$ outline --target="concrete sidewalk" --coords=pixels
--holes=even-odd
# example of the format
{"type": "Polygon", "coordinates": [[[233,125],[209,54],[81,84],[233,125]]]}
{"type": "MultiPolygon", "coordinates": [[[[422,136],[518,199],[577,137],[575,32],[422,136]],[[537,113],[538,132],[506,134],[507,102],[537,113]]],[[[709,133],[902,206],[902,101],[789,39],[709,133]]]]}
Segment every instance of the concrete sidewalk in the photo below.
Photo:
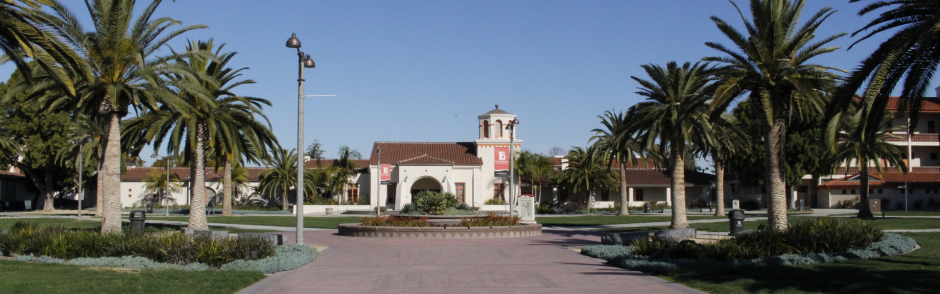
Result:
{"type": "MultiPolygon", "coordinates": [[[[275,293],[280,294],[303,293],[456,293],[489,294],[508,293],[705,293],[646,274],[606,265],[605,261],[584,256],[561,246],[565,245],[598,243],[598,234],[586,232],[544,231],[541,236],[519,238],[455,239],[362,238],[338,236],[333,230],[312,232],[304,235],[307,244],[329,246],[314,262],[295,270],[275,274],[239,292],[243,294],[275,293]]],[[[293,240],[293,233],[285,233],[293,240]]]]}

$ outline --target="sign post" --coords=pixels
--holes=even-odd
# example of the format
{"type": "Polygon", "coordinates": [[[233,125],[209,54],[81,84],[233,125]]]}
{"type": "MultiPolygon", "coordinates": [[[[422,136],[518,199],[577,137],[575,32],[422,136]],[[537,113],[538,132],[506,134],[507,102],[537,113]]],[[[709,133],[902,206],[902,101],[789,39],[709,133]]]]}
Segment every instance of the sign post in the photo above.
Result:
{"type": "Polygon", "coordinates": [[[535,204],[534,197],[529,194],[524,194],[519,197],[519,209],[521,221],[527,223],[535,223],[535,204]]]}

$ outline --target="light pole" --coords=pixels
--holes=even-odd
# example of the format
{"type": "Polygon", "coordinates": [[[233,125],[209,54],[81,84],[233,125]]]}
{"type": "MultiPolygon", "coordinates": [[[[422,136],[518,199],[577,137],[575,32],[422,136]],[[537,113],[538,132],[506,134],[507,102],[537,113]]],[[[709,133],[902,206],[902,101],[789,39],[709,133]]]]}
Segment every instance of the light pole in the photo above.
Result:
{"type": "Polygon", "coordinates": [[[297,49],[299,64],[298,93],[298,122],[297,141],[298,163],[296,189],[297,192],[296,203],[297,226],[296,231],[296,244],[300,245],[304,244],[303,239],[303,228],[304,224],[303,217],[303,187],[304,157],[302,154],[303,150],[304,106],[304,68],[314,68],[316,63],[307,55],[300,51],[301,43],[295,33],[286,41],[286,47],[297,49]]]}
{"type": "MultiPolygon", "coordinates": [[[[175,157],[171,155],[167,155],[169,156],[164,157],[166,165],[166,177],[165,188],[164,192],[166,193],[165,198],[164,211],[165,209],[165,216],[168,217],[170,191],[169,193],[170,171],[170,160],[174,159],[175,157]]],[[[160,156],[156,153],[152,155],[151,154],[151,158],[156,158],[160,156]]]]}
{"type": "Polygon", "coordinates": [[[510,164],[510,187],[509,185],[510,194],[508,198],[510,207],[510,218],[514,217],[514,202],[513,200],[515,195],[514,180],[514,127],[519,123],[518,119],[514,119],[510,121],[506,127],[510,132],[510,150],[509,154],[510,164]]]}
{"type": "Polygon", "coordinates": [[[78,197],[77,206],[78,210],[77,215],[78,220],[80,221],[82,220],[82,216],[81,212],[82,208],[82,202],[84,199],[84,193],[82,185],[83,167],[82,161],[83,157],[83,146],[86,142],[90,142],[92,138],[88,138],[80,142],[73,141],[70,143],[79,145],[79,151],[77,160],[78,178],[78,197]]]}
{"type": "Polygon", "coordinates": [[[908,187],[908,183],[904,182],[906,183],[902,186],[897,187],[899,188],[903,188],[905,192],[905,201],[904,203],[906,213],[908,210],[908,191],[909,191],[908,187]]]}
{"type": "Polygon", "coordinates": [[[376,193],[374,197],[376,204],[376,219],[380,214],[380,198],[379,198],[381,186],[381,176],[382,172],[381,163],[381,150],[379,146],[376,147],[377,161],[377,183],[376,187],[377,187],[376,193]]]}

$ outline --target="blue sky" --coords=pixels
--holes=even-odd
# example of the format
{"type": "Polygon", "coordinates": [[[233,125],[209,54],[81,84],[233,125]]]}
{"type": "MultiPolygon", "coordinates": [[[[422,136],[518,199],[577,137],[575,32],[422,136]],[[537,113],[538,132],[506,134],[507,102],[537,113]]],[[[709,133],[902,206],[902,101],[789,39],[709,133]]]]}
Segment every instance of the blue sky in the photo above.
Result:
{"type": "MultiPolygon", "coordinates": [[[[270,99],[275,106],[264,109],[281,144],[289,149],[296,146],[297,66],[295,52],[283,44],[295,32],[318,67],[306,70],[306,94],[334,94],[338,97],[313,97],[306,99],[306,144],[316,139],[323,143],[329,157],[333,157],[341,145],[349,145],[368,157],[373,141],[471,141],[477,138],[477,115],[490,111],[495,105],[518,116],[521,123],[517,131],[525,149],[545,154],[550,147],[586,146],[592,129],[600,126],[597,116],[610,109],[621,111],[640,101],[632,76],[645,77],[640,65],[649,63],[664,64],[669,61],[697,61],[706,56],[720,55],[703,44],[709,41],[731,45],[708,17],[715,15],[742,29],[740,18],[731,3],[721,0],[681,1],[191,1],[164,2],[156,14],[181,20],[185,25],[201,23],[211,28],[188,32],[171,44],[180,49],[187,39],[215,39],[216,43],[227,43],[226,50],[240,53],[229,65],[250,68],[243,76],[259,83],[240,87],[239,94],[270,99]]],[[[818,38],[859,29],[873,17],[859,17],[857,13],[864,4],[812,0],[804,8],[804,18],[828,4],[839,10],[817,32],[818,38]]],[[[848,51],[844,49],[856,39],[846,36],[833,43],[844,48],[814,62],[851,70],[887,36],[873,38],[848,51]]],[[[82,1],[66,1],[77,15],[88,19],[82,1]]],[[[0,76],[8,77],[13,65],[0,65],[0,76]]],[[[140,156],[150,162],[150,146],[140,156]]],[[[748,1],[737,1],[746,12],[748,1]]]]}

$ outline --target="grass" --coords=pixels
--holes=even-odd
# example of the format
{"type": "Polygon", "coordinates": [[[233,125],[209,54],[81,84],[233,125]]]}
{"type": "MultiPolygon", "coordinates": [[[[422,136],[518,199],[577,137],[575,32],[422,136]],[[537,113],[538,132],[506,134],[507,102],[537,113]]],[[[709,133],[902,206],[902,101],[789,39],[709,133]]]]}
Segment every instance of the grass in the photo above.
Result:
{"type": "MultiPolygon", "coordinates": [[[[861,221],[870,222],[884,230],[900,230],[923,229],[940,229],[940,219],[897,218],[884,218],[878,217],[866,219],[843,218],[843,220],[850,221],[861,221]]],[[[696,227],[698,231],[721,232],[726,232],[730,231],[729,222],[718,222],[716,223],[693,223],[689,226],[696,227]]],[[[601,229],[597,231],[653,231],[667,228],[669,226],[648,226],[644,227],[635,227],[619,228],[601,229]]],[[[745,230],[756,230],[759,225],[768,223],[765,221],[745,221],[744,226],[745,230]]],[[[810,217],[788,217],[790,223],[811,219],[810,217]]]]}
{"type": "Polygon", "coordinates": [[[885,216],[940,216],[940,212],[936,211],[885,211],[885,216]]]}
{"type": "Polygon", "coordinates": [[[717,273],[713,271],[701,270],[682,271],[661,275],[659,277],[711,293],[935,293],[940,287],[940,234],[932,233],[905,234],[915,239],[923,248],[909,254],[869,260],[853,260],[842,262],[800,266],[784,266],[751,268],[729,273],[717,273]]]}
{"type": "MultiPolygon", "coordinates": [[[[670,221],[671,216],[608,216],[586,215],[583,216],[549,217],[536,217],[536,222],[545,226],[583,226],[600,225],[623,224],[670,221]]],[[[689,216],[688,220],[709,219],[722,219],[726,217],[702,216],[689,216]]]]}
{"type": "Polygon", "coordinates": [[[66,293],[70,294],[95,293],[233,293],[265,278],[262,272],[213,271],[198,271],[192,272],[172,270],[147,270],[113,269],[47,264],[39,264],[0,260],[0,282],[0,293],[66,293]]]}
{"type": "MultiPolygon", "coordinates": [[[[270,216],[242,216],[220,217],[208,217],[207,219],[210,225],[214,223],[254,225],[276,226],[287,227],[296,227],[296,217],[270,216]]],[[[314,228],[337,229],[339,224],[344,223],[360,223],[363,217],[304,217],[304,228],[314,228]]],[[[151,217],[147,219],[177,221],[188,221],[188,217],[151,217]]]]}

